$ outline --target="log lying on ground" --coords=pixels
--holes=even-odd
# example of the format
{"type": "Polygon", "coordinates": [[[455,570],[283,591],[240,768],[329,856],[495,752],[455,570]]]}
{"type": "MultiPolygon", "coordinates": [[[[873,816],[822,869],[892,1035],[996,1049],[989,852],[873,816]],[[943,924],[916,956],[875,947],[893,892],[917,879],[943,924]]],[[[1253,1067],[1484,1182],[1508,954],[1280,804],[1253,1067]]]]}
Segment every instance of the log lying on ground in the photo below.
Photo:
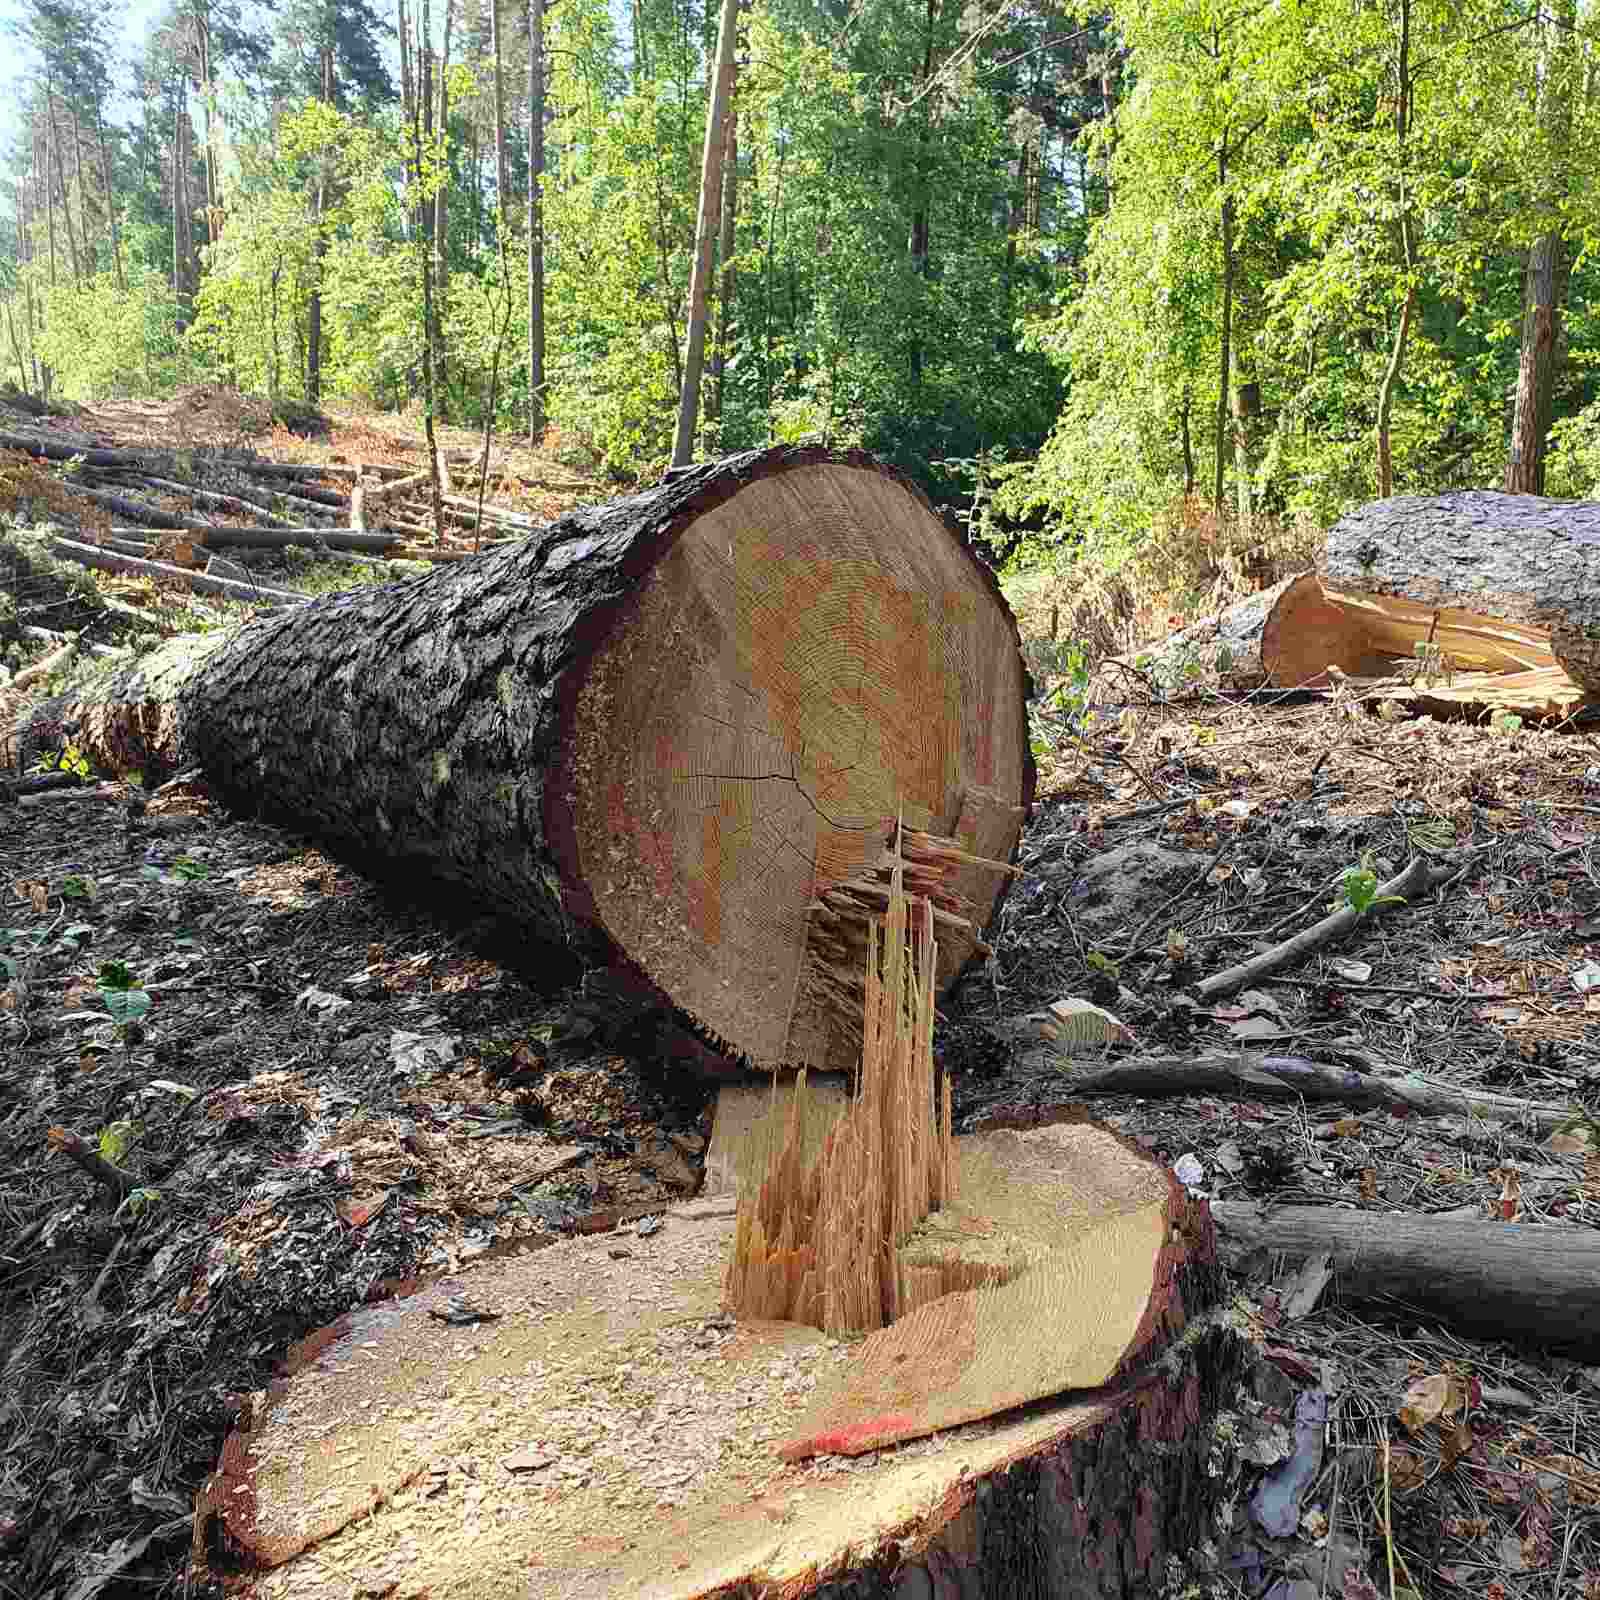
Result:
{"type": "Polygon", "coordinates": [[[1159,674],[1176,679],[1188,659],[1214,671],[1241,687],[1327,688],[1330,665],[1359,686],[1382,683],[1381,695],[1430,707],[1481,706],[1542,715],[1563,715],[1600,695],[1600,599],[1591,575],[1600,556],[1600,503],[1557,501],[1483,490],[1434,497],[1396,497],[1350,512],[1331,529],[1317,574],[1299,574],[1146,651],[1159,674]],[[1436,655],[1434,663],[1418,662],[1418,644],[1436,655]]]}
{"type": "Polygon", "coordinates": [[[209,576],[174,564],[127,555],[115,550],[61,538],[52,538],[49,548],[58,556],[96,569],[122,574],[172,580],[195,591],[259,605],[302,605],[306,597],[293,591],[209,576]]]}
{"type": "MultiPolygon", "coordinates": [[[[334,595],[258,620],[208,652],[180,642],[46,714],[71,716],[94,753],[146,771],[195,760],[221,798],[305,828],[345,854],[455,881],[539,940],[622,958],[709,1037],[752,1062],[853,1066],[861,1022],[842,1002],[828,939],[813,941],[814,905],[848,920],[829,893],[872,872],[897,820],[990,862],[1010,860],[1034,784],[1017,629],[992,575],[903,478],[863,454],[782,448],[732,457],[630,498],[572,513],[533,537],[415,579],[334,595]]],[[[992,867],[950,861],[943,907],[966,926],[940,932],[940,988],[964,965],[1006,882],[992,867]]]]}
{"type": "Polygon", "coordinates": [[[1591,1229],[1338,1210],[1330,1207],[1272,1207],[1242,1202],[1214,1204],[1212,1212],[1225,1255],[1236,1261],[1257,1248],[1292,1255],[1332,1254],[1339,1293],[1350,1300],[1407,1304],[1482,1336],[1570,1348],[1590,1361],[1600,1355],[1600,1235],[1591,1229]]]}

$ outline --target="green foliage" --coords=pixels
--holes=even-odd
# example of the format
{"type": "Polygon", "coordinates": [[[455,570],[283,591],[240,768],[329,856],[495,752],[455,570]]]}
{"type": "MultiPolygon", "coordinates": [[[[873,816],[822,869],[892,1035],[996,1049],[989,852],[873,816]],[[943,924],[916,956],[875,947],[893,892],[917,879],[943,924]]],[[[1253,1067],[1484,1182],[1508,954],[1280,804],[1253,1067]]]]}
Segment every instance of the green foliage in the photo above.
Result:
{"type": "Polygon", "coordinates": [[[75,744],[68,744],[60,750],[41,754],[34,765],[42,772],[56,771],[73,775],[87,782],[92,773],[92,765],[75,744]]]}
{"type": "Polygon", "coordinates": [[[1369,910],[1385,904],[1400,903],[1401,897],[1377,895],[1378,882],[1370,853],[1364,853],[1358,865],[1346,869],[1340,880],[1345,904],[1356,911],[1358,916],[1365,915],[1369,910]]]}
{"type": "Polygon", "coordinates": [[[124,1119],[113,1122],[101,1130],[98,1140],[98,1152],[101,1158],[113,1165],[119,1165],[143,1134],[143,1126],[135,1121],[124,1119]]]}
{"type": "Polygon", "coordinates": [[[43,330],[37,342],[37,355],[53,369],[59,391],[72,400],[86,401],[130,395],[167,393],[190,376],[191,366],[179,334],[179,310],[167,280],[152,272],[141,272],[120,290],[110,271],[103,271],[77,284],[63,281],[43,291],[43,330]]]}

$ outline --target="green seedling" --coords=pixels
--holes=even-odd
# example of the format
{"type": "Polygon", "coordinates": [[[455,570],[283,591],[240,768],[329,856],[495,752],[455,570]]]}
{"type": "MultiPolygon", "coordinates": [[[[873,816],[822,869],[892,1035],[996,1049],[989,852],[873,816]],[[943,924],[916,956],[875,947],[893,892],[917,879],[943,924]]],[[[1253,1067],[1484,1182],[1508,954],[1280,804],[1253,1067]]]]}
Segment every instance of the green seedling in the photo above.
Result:
{"type": "Polygon", "coordinates": [[[1345,903],[1361,915],[1380,905],[1401,902],[1402,896],[1381,896],[1377,894],[1378,883],[1370,853],[1364,853],[1358,866],[1347,868],[1342,877],[1341,882],[1345,903]]]}

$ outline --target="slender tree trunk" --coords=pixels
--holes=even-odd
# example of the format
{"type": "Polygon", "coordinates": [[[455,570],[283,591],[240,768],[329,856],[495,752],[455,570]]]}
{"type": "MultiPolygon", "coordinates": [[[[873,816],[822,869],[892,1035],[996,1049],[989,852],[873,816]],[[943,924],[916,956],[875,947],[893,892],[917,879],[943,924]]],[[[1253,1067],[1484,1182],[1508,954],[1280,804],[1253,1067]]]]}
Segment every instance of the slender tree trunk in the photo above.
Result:
{"type": "MultiPolygon", "coordinates": [[[[1533,242],[1528,253],[1525,273],[1524,308],[1518,379],[1504,489],[1508,493],[1544,494],[1546,444],[1553,411],[1553,394],[1570,263],[1565,237],[1558,222],[1533,242]]],[[[1551,213],[1568,184],[1567,155],[1571,135],[1574,80],[1577,75],[1577,10],[1575,0],[1558,0],[1555,16],[1545,23],[1539,70],[1538,115],[1547,132],[1552,153],[1549,204],[1551,213]]]]}
{"type": "Polygon", "coordinates": [[[492,100],[497,190],[496,214],[503,229],[511,213],[511,199],[506,148],[503,81],[503,61],[500,16],[500,0],[486,0],[489,12],[492,60],[492,100]]]}
{"type": "Polygon", "coordinates": [[[88,202],[88,190],[84,175],[80,124],[77,110],[74,106],[69,108],[71,118],[74,165],[74,179],[77,189],[85,276],[92,276],[96,270],[94,240],[91,230],[88,202]]]}
{"type": "MultiPolygon", "coordinates": [[[[428,240],[420,237],[417,242],[423,306],[422,353],[424,397],[424,431],[427,444],[435,538],[439,537],[444,527],[439,458],[434,425],[435,382],[434,375],[434,342],[435,322],[432,287],[431,252],[428,240]]],[[[431,56],[426,43],[431,34],[429,0],[421,0],[418,23],[417,60],[420,77],[417,115],[412,122],[414,179],[420,189],[424,164],[423,149],[423,127],[428,124],[427,112],[431,104],[431,56]]]]}
{"type": "Polygon", "coordinates": [[[1415,276],[1416,254],[1409,208],[1407,161],[1411,83],[1409,63],[1411,0],[1400,0],[1400,30],[1396,65],[1395,106],[1396,161],[1399,196],[1397,227],[1400,260],[1406,276],[1406,289],[1388,361],[1377,398],[1376,439],[1378,498],[1387,499],[1395,492],[1390,427],[1394,399],[1403,365],[1416,299],[1415,276]]]}
{"type": "Polygon", "coordinates": [[[416,113],[416,92],[410,21],[405,0],[397,0],[397,30],[399,37],[401,72],[402,108],[406,130],[411,129],[416,113]]]}
{"type": "Polygon", "coordinates": [[[74,284],[80,283],[82,277],[81,262],[65,181],[65,164],[61,154],[59,130],[56,126],[53,94],[47,87],[46,104],[46,119],[49,132],[49,147],[52,158],[51,165],[62,208],[74,284]]]}
{"type": "MultiPolygon", "coordinates": [[[[1213,508],[1219,520],[1223,516],[1226,453],[1228,448],[1232,351],[1232,326],[1234,279],[1234,203],[1231,194],[1225,193],[1221,205],[1222,262],[1222,300],[1219,365],[1219,392],[1217,413],[1213,492],[1213,508]]],[[[1227,135],[1225,130],[1219,160],[1219,184],[1225,184],[1227,177],[1227,135]]]]}
{"type": "MultiPolygon", "coordinates": [[[[919,91],[921,113],[915,179],[916,188],[909,244],[912,272],[919,280],[927,281],[930,267],[930,216],[931,200],[928,167],[928,150],[931,139],[932,100],[933,38],[938,0],[926,0],[924,50],[919,91]]],[[[910,377],[913,385],[920,385],[923,374],[923,346],[919,317],[913,320],[909,357],[910,377]]]]}
{"type": "MultiPolygon", "coordinates": [[[[306,375],[305,394],[307,402],[312,408],[321,404],[322,308],[322,282],[326,248],[323,229],[327,205],[327,155],[323,153],[318,156],[315,202],[315,237],[312,287],[308,298],[306,375]]],[[[321,97],[330,107],[334,102],[332,43],[324,42],[321,52],[321,97]]]]}
{"type": "Polygon", "coordinates": [[[738,195],[738,168],[737,107],[730,101],[726,125],[727,134],[724,155],[723,197],[719,245],[720,281],[718,289],[718,330],[713,359],[713,387],[709,412],[720,422],[723,412],[727,355],[733,327],[732,317],[736,286],[735,250],[738,195]]]}
{"type": "Polygon", "coordinates": [[[56,283],[56,249],[54,219],[54,191],[50,176],[51,164],[51,146],[50,119],[47,111],[42,120],[43,136],[43,152],[42,165],[36,155],[36,168],[43,172],[46,207],[46,224],[48,255],[48,283],[52,289],[56,283]]]}
{"type": "Polygon", "coordinates": [[[117,217],[115,192],[113,186],[101,100],[97,95],[95,106],[97,131],[103,187],[105,191],[116,285],[119,291],[124,291],[126,286],[120,249],[120,232],[117,217]]]}
{"type": "MultiPolygon", "coordinates": [[[[449,309],[448,198],[450,189],[449,150],[449,99],[448,78],[454,8],[451,0],[444,0],[444,31],[438,91],[438,157],[445,165],[435,197],[433,230],[435,322],[436,339],[435,370],[439,417],[448,420],[448,354],[444,331],[449,309]]],[[[497,12],[497,0],[490,0],[491,16],[497,12]]]]}
{"type": "Polygon", "coordinates": [[[1196,482],[1196,471],[1191,428],[1192,396],[1187,386],[1184,391],[1180,413],[1180,429],[1184,468],[1184,495],[1186,499],[1194,494],[1196,482]]]}
{"type": "Polygon", "coordinates": [[[688,336],[673,459],[674,466],[687,465],[692,456],[697,423],[707,315],[707,296],[712,270],[712,254],[722,206],[722,163],[726,140],[724,121],[733,97],[738,0],[723,0],[719,31],[716,69],[709,106],[703,156],[699,214],[691,282],[688,336]]]}
{"type": "Polygon", "coordinates": [[[180,331],[186,326],[182,239],[182,173],[181,132],[183,120],[181,86],[175,98],[171,169],[172,209],[172,273],[174,298],[177,309],[177,326],[180,331]]]}
{"type": "Polygon", "coordinates": [[[544,300],[544,242],[542,189],[545,167],[544,117],[545,111],[545,73],[544,0],[527,0],[529,47],[528,88],[528,135],[529,161],[527,199],[528,258],[527,263],[529,405],[529,442],[537,446],[546,429],[545,384],[546,338],[544,300]]]}

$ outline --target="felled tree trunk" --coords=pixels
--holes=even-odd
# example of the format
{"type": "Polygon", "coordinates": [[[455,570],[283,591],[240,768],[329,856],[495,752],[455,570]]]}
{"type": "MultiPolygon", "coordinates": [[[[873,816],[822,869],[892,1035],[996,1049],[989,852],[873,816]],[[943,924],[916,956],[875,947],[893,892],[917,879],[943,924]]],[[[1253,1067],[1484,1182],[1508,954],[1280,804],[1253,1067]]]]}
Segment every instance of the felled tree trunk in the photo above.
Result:
{"type": "MultiPolygon", "coordinates": [[[[652,490],[571,514],[525,541],[418,579],[340,594],[253,622],[231,639],[177,640],[130,671],[49,708],[95,756],[146,771],[196,761],[221,799],[306,830],[346,856],[452,880],[541,940],[620,957],[724,1049],[757,1063],[848,1064],[860,1029],[834,980],[832,946],[816,933],[834,887],[871,872],[898,819],[990,863],[1010,858],[1034,784],[1017,629],[992,575],[904,478],[866,456],[811,448],[754,452],[698,468],[652,490]]],[[[1001,891],[1004,875],[975,861],[952,872],[940,930],[942,984],[966,961],[1001,891]]]]}
{"type": "Polygon", "coordinates": [[[1328,668],[1360,683],[1383,682],[1383,694],[1429,706],[1480,706],[1538,714],[1562,714],[1600,695],[1600,597],[1589,575],[1600,554],[1600,503],[1549,500],[1485,490],[1433,497],[1397,497],[1373,503],[1343,517],[1330,532],[1317,573],[1298,575],[1170,638],[1148,652],[1150,669],[1165,683],[1181,685],[1190,666],[1246,687],[1324,688],[1334,680],[1328,668]]]}

